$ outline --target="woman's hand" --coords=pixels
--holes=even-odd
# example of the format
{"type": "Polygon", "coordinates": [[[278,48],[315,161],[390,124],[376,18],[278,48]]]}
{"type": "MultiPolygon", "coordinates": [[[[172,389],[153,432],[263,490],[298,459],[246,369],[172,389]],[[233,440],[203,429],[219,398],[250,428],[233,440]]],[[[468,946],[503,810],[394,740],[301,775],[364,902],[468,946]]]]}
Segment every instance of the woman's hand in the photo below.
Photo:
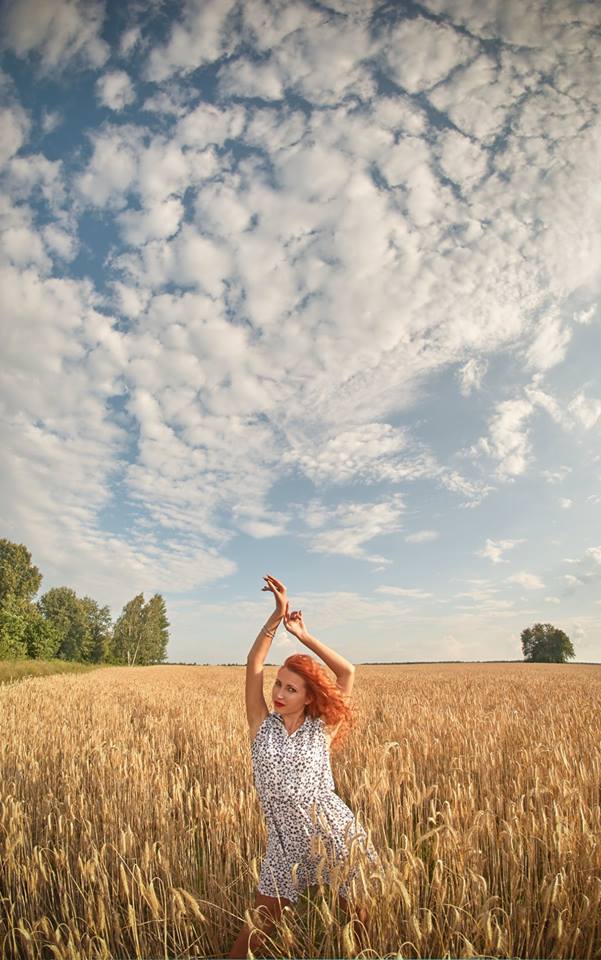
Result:
{"type": "Polygon", "coordinates": [[[271,591],[275,597],[275,608],[276,612],[280,617],[284,617],[287,611],[288,603],[287,598],[286,587],[272,576],[269,575],[262,578],[266,581],[266,586],[262,587],[262,591],[271,591]]]}
{"type": "Polygon", "coordinates": [[[307,630],[302,617],[302,610],[288,612],[288,603],[284,617],[284,625],[286,630],[302,641],[307,634],[307,630]]]}

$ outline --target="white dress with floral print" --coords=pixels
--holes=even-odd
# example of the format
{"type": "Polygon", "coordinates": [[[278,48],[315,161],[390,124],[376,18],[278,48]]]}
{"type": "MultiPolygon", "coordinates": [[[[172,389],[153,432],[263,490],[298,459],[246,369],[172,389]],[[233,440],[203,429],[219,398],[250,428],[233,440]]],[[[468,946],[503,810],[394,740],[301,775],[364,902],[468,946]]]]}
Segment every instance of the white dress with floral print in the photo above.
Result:
{"type": "MultiPolygon", "coordinates": [[[[354,837],[361,838],[359,842],[373,864],[378,863],[378,857],[364,830],[357,822],[354,814],[336,793],[323,720],[307,715],[301,727],[289,735],[282,717],[275,711],[269,714],[260,725],[251,747],[254,781],[265,816],[268,830],[267,851],[261,866],[258,892],[271,897],[286,897],[295,903],[300,892],[318,881],[317,870],[321,858],[324,882],[330,882],[328,862],[337,864],[349,857],[349,845],[354,837]],[[323,842],[320,854],[318,836],[323,842]]],[[[342,895],[349,899],[347,882],[339,887],[342,895]]],[[[357,872],[356,867],[348,881],[353,879],[357,872]]]]}

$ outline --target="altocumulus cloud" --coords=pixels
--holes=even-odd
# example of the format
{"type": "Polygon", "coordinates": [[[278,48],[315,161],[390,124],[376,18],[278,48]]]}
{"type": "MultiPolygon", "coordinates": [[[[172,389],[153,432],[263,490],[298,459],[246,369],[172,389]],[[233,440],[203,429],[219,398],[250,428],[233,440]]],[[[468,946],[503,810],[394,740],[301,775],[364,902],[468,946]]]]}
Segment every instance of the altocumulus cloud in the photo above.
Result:
{"type": "MultiPolygon", "coordinates": [[[[140,588],[186,593],[236,574],[240,539],[279,540],[307,559],[320,555],[388,576],[380,591],[396,598],[428,599],[427,582],[391,582],[390,571],[404,551],[434,551],[446,541],[461,542],[466,558],[508,563],[504,553],[531,539],[497,525],[494,507],[466,542],[455,524],[537,477],[540,488],[569,483],[574,444],[591,465],[597,463],[601,393],[591,367],[569,363],[599,346],[601,102],[601,7],[562,0],[425,0],[415,11],[372,0],[285,3],[262,0],[189,0],[171,6],[168,20],[158,4],[128,6],[116,29],[102,0],[10,0],[3,9],[0,135],[4,354],[2,495],[7,535],[27,543],[51,579],[85,584],[116,604],[140,588]],[[561,460],[547,456],[551,430],[561,460]]],[[[459,608],[508,616],[522,589],[559,588],[564,574],[541,552],[538,573],[517,571],[495,586],[485,579],[459,608]]],[[[598,474],[591,468],[585,493],[549,491],[557,517],[598,510],[598,474]]],[[[596,567],[595,544],[570,540],[568,549],[596,567]]],[[[374,603],[352,602],[357,617],[373,616],[374,603]]],[[[439,631],[456,651],[457,626],[439,631]]],[[[399,606],[384,605],[394,623],[399,606]]]]}

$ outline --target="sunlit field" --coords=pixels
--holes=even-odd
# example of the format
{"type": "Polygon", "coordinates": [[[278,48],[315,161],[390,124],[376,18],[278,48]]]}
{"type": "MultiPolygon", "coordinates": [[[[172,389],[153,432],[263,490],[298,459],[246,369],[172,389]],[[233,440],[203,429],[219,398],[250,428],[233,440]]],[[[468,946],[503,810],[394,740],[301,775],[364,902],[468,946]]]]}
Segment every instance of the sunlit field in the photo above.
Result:
{"type": "MultiPolygon", "coordinates": [[[[22,958],[222,957],[226,955],[253,903],[267,833],[253,782],[244,700],[244,667],[156,666],[106,669],[83,674],[30,678],[0,687],[0,956],[22,958]]],[[[358,666],[353,699],[358,723],[341,751],[331,756],[337,791],[367,829],[384,865],[384,881],[370,875],[368,858],[353,847],[350,863],[360,865],[356,896],[370,910],[363,956],[601,958],[601,666],[531,664],[358,666]]],[[[265,957],[351,957],[361,950],[337,905],[337,889],[346,872],[332,875],[332,885],[318,884],[300,898],[295,911],[286,910],[265,948],[265,957]]],[[[271,710],[270,690],[276,667],[265,667],[265,694],[271,710]]]]}

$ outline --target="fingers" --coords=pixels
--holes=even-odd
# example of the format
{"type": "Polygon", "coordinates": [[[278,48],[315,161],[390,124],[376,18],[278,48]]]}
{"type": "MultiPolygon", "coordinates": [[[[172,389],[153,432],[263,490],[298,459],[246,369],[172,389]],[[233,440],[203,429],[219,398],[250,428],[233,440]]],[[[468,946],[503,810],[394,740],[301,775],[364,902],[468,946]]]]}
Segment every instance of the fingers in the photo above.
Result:
{"type": "Polygon", "coordinates": [[[271,580],[280,590],[284,590],[286,589],[284,585],[279,581],[277,579],[270,575],[264,579],[271,580]]]}

